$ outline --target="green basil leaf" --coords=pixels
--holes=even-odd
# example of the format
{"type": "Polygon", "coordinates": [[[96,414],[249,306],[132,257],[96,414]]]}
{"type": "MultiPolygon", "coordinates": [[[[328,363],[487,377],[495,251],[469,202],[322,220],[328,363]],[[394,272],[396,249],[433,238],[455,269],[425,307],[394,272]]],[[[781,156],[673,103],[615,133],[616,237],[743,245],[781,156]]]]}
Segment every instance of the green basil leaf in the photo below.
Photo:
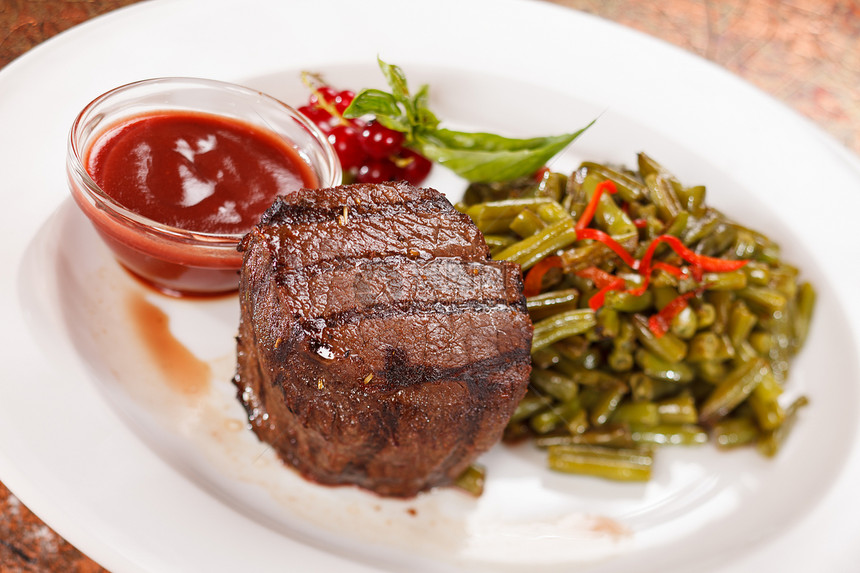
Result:
{"type": "Polygon", "coordinates": [[[392,94],[376,89],[365,89],[358,93],[350,104],[343,113],[344,118],[357,118],[365,115],[384,116],[397,116],[401,115],[401,111],[395,98],[392,94]]]}
{"type": "Polygon", "coordinates": [[[429,109],[429,86],[425,84],[419,90],[416,94],[413,99],[415,111],[416,131],[429,130],[435,130],[440,122],[436,115],[429,109]]]}
{"type": "Polygon", "coordinates": [[[402,116],[396,117],[391,116],[377,115],[375,119],[384,126],[390,129],[404,133],[408,136],[411,132],[412,127],[409,121],[402,116]]]}
{"type": "Polygon", "coordinates": [[[419,135],[416,142],[417,150],[430,159],[450,169],[463,178],[471,182],[482,182],[505,181],[532,174],[542,167],[553,157],[566,147],[594,123],[593,121],[587,126],[573,133],[556,136],[525,139],[514,139],[488,133],[469,133],[442,129],[425,132],[419,135]]]}
{"type": "Polygon", "coordinates": [[[378,57],[378,64],[388,84],[392,91],[392,94],[399,102],[404,103],[409,100],[409,92],[406,77],[401,68],[395,65],[388,64],[378,57]]]}

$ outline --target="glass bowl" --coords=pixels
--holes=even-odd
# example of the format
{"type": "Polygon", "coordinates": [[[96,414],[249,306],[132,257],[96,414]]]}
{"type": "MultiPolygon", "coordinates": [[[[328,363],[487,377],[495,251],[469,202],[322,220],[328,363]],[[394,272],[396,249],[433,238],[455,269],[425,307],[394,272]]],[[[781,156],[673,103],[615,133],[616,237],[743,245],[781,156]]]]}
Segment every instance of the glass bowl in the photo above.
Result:
{"type": "Polygon", "coordinates": [[[221,234],[171,226],[145,217],[117,202],[94,181],[87,169],[88,154],[96,142],[112,129],[133,120],[164,113],[208,114],[218,116],[274,134],[291,147],[316,177],[315,187],[324,188],[339,185],[342,177],[340,164],[334,150],[324,134],[300,112],[270,96],[242,86],[207,79],[189,78],[155,78],[124,85],[99,96],[82,110],[72,125],[67,150],[67,177],[72,196],[121,265],[146,283],[169,295],[214,295],[236,290],[243,256],[236,248],[246,232],[221,234]]]}

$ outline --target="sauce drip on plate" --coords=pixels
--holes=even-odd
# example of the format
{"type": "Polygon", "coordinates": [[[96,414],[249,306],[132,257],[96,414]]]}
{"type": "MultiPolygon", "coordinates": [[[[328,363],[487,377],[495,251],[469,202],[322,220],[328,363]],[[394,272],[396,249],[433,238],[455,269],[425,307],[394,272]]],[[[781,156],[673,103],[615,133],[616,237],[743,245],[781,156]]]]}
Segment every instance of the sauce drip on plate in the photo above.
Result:
{"type": "Polygon", "coordinates": [[[198,358],[180,341],[171,333],[168,314],[148,301],[143,295],[135,293],[129,296],[126,303],[131,322],[155,364],[171,388],[186,396],[200,395],[210,388],[211,368],[208,363],[198,358]]]}

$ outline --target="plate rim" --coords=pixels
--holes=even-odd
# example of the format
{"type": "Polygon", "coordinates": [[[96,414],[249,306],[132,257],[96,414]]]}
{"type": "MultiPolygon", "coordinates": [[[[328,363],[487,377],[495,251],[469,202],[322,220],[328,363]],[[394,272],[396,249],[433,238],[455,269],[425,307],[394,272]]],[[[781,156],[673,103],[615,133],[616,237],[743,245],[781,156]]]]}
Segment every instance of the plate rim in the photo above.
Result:
{"type": "MultiPolygon", "coordinates": [[[[0,86],[20,74],[31,73],[33,68],[39,69],[39,59],[54,56],[70,44],[74,44],[87,34],[102,28],[120,24],[125,20],[142,18],[145,12],[153,14],[170,7],[179,7],[185,11],[203,3],[192,0],[150,0],[103,15],[62,33],[18,58],[0,72],[0,86]]],[[[74,518],[61,510],[49,499],[42,500],[42,495],[33,488],[23,474],[18,475],[13,463],[6,458],[6,452],[0,449],[0,463],[4,479],[15,494],[27,505],[36,509],[38,515],[47,515],[51,523],[58,523],[57,530],[68,539],[81,539],[73,542],[80,547],[101,544],[103,540],[72,531],[74,518]]],[[[747,84],[737,84],[738,80],[720,68],[714,68],[710,71],[735,88],[777,105],[778,115],[791,117],[793,122],[842,159],[855,174],[860,174],[860,161],[829,136],[779,103],[747,84]]],[[[530,6],[530,10],[545,10],[559,17],[572,21],[580,18],[605,30],[635,38],[662,53],[669,53],[688,62],[695,57],[660,41],[607,22],[598,23],[596,18],[559,6],[528,0],[504,0],[512,7],[530,6]]],[[[125,557],[116,548],[108,546],[89,551],[94,555],[105,555],[100,558],[114,566],[133,567],[133,563],[120,562],[125,557]]],[[[10,298],[18,298],[13,295],[21,287],[9,279],[3,279],[3,292],[10,298]]],[[[3,257],[14,261],[22,254],[15,249],[19,242],[3,249],[3,257]]],[[[469,7],[474,9],[489,6],[489,0],[470,0],[469,7]]],[[[852,467],[843,471],[843,475],[857,473],[857,464],[855,455],[852,467]]],[[[254,5],[266,7],[271,2],[260,0],[254,5]]],[[[212,6],[221,7],[224,3],[210,6],[209,10],[216,11],[212,6]]],[[[0,113],[3,107],[3,97],[0,95],[0,113]]],[[[19,321],[25,318],[16,313],[15,319],[19,321]]],[[[44,214],[44,206],[36,210],[44,214]]],[[[710,65],[702,60],[698,64],[710,65]]],[[[44,220],[34,221],[40,225],[44,220]]],[[[34,357],[39,354],[28,353],[34,357]]],[[[840,295],[845,298],[844,290],[840,295]]]]}

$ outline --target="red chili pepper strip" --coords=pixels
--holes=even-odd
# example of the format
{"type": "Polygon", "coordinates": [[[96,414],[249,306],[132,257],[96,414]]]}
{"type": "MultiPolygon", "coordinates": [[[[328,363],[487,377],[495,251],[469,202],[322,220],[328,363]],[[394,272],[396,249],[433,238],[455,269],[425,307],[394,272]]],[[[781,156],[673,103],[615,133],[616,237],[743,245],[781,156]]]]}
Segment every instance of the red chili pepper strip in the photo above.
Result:
{"type": "Polygon", "coordinates": [[[662,270],[675,277],[679,279],[684,278],[684,269],[670,264],[659,261],[653,263],[651,268],[657,270],[662,270]]]}
{"type": "Polygon", "coordinates": [[[541,291],[543,278],[550,269],[563,266],[563,262],[560,256],[550,256],[541,260],[532,267],[528,272],[524,280],[523,296],[530,297],[538,295],[541,291]]]}
{"type": "Polygon", "coordinates": [[[617,192],[617,188],[613,182],[608,179],[597,184],[595,188],[594,193],[578,221],[575,226],[576,230],[580,231],[586,228],[591,221],[597,209],[599,201],[603,193],[606,192],[613,194],[617,192]]]}
{"type": "Polygon", "coordinates": [[[606,293],[613,290],[624,290],[625,284],[624,279],[620,278],[617,278],[593,294],[589,300],[588,298],[588,306],[590,309],[595,311],[601,307],[606,300],[606,293]]]}
{"type": "Polygon", "coordinates": [[[597,311],[604,303],[606,294],[611,291],[619,291],[624,289],[626,284],[624,280],[620,278],[617,278],[597,291],[589,300],[588,305],[592,310],[597,311]]]}
{"type": "Polygon", "coordinates": [[[691,275],[697,282],[702,282],[704,274],[704,270],[700,267],[696,265],[692,265],[692,266],[688,268],[691,275]]]}
{"type": "Polygon", "coordinates": [[[634,289],[630,289],[628,292],[633,296],[642,296],[646,292],[650,282],[650,276],[645,276],[642,284],[638,287],[634,289]]]}
{"type": "Polygon", "coordinates": [[[647,228],[648,224],[647,220],[643,218],[638,218],[633,220],[633,222],[634,226],[638,229],[642,229],[647,228]]]}
{"type": "Polygon", "coordinates": [[[619,279],[613,275],[594,266],[590,266],[576,272],[575,274],[580,277],[592,281],[596,287],[603,288],[608,285],[616,282],[619,279]]]}
{"type": "Polygon", "coordinates": [[[649,327],[656,337],[662,337],[669,330],[671,323],[675,316],[688,306],[688,299],[695,295],[695,292],[689,292],[678,296],[672,300],[660,311],[649,318],[649,327]]]}
{"type": "Polygon", "coordinates": [[[589,300],[589,306],[592,310],[596,310],[603,306],[605,300],[605,296],[609,291],[618,290],[623,290],[626,285],[624,279],[615,276],[594,266],[591,266],[576,272],[576,276],[592,281],[599,290],[589,300]]]}
{"type": "Polygon", "coordinates": [[[616,253],[622,260],[626,264],[632,268],[636,268],[636,261],[630,253],[626,251],[623,247],[608,234],[600,230],[592,228],[586,228],[582,229],[577,229],[577,238],[583,240],[587,239],[600,241],[616,253]]]}
{"type": "Polygon", "coordinates": [[[731,260],[712,257],[698,254],[686,247],[680,239],[671,235],[660,235],[652,241],[640,263],[640,272],[650,274],[651,266],[651,260],[658,245],[662,242],[667,243],[683,259],[707,272],[727,272],[737,270],[747,264],[748,260],[731,260]]]}

